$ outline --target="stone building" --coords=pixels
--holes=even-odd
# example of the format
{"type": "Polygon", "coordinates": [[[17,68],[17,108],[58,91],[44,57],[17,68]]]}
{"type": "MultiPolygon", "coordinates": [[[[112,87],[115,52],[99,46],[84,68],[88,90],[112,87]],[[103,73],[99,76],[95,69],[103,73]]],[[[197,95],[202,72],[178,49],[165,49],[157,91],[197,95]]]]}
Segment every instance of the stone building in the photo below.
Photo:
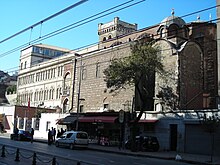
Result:
{"type": "MultiPolygon", "coordinates": [[[[155,89],[154,106],[153,110],[162,113],[165,111],[178,109],[183,110],[189,110],[212,109],[216,108],[217,84],[217,54],[216,31],[216,24],[211,22],[202,21],[198,18],[195,22],[186,23],[182,18],[175,16],[173,11],[171,16],[167,17],[158,24],[138,30],[136,24],[132,24],[122,21],[117,17],[110,22],[105,24],[99,24],[98,29],[99,39],[99,43],[79,50],[68,50],[41,44],[31,46],[21,51],[20,70],[18,76],[18,99],[21,105],[27,105],[29,102],[31,107],[41,107],[57,109],[57,112],[71,114],[68,122],[70,126],[74,128],[75,121],[79,121],[79,128],[82,127],[92,136],[96,137],[98,132],[110,137],[110,132],[115,135],[109,139],[119,140],[120,128],[117,118],[120,109],[131,113],[133,106],[133,98],[135,94],[134,87],[123,89],[115,93],[106,87],[103,71],[110,63],[114,59],[131,55],[131,49],[130,44],[137,40],[148,38],[155,39],[155,45],[159,47],[161,56],[166,70],[170,73],[164,80],[156,74],[155,86],[151,86],[155,89]],[[176,97],[172,107],[168,106],[159,96],[160,91],[168,87],[172,88],[172,92],[176,97]],[[59,51],[58,56],[48,56],[40,50],[42,49],[46,52],[51,52],[59,51]],[[76,113],[80,115],[77,120],[76,113]]],[[[185,126],[183,122],[172,123],[174,119],[165,124],[167,129],[166,136],[160,135],[159,139],[161,143],[169,142],[169,136],[174,138],[172,148],[176,149],[177,145],[177,136],[172,137],[181,131],[184,135],[185,126]],[[175,133],[167,134],[171,129],[175,133]]],[[[154,133],[158,124],[160,119],[154,120],[150,120],[143,117],[140,123],[141,130],[150,130],[154,133]]],[[[181,142],[180,146],[184,146],[184,137],[181,142]]],[[[168,146],[163,149],[169,149],[168,146]]],[[[185,150],[182,147],[181,151],[185,150]]]]}
{"type": "MultiPolygon", "coordinates": [[[[217,69],[216,34],[216,24],[199,20],[186,24],[182,18],[174,16],[174,12],[172,15],[164,19],[159,26],[158,31],[159,39],[157,39],[157,44],[161,50],[161,54],[166,69],[170,74],[167,80],[162,82],[158,78],[156,81],[156,89],[155,96],[157,96],[157,91],[159,91],[163,88],[170,86],[173,90],[178,99],[178,105],[174,106],[174,108],[183,109],[201,109],[216,108],[217,84],[217,69]]],[[[155,97],[158,103],[159,98],[155,97]]]]}
{"type": "MultiPolygon", "coordinates": [[[[160,52],[166,69],[169,71],[171,76],[169,82],[174,94],[178,96],[178,109],[195,109],[216,108],[217,84],[217,77],[216,34],[216,24],[199,20],[187,24],[182,18],[175,16],[173,11],[172,15],[166,18],[159,24],[153,26],[138,30],[136,24],[130,24],[120,20],[117,16],[112,22],[104,24],[99,24],[98,29],[99,39],[99,44],[82,49],[73,51],[41,44],[31,46],[21,51],[20,66],[18,81],[18,99],[21,105],[27,105],[29,98],[31,106],[51,107],[52,108],[60,107],[63,113],[76,112],[78,100],[80,100],[80,112],[101,112],[105,109],[117,111],[124,109],[124,106],[127,102],[130,109],[134,93],[134,89],[123,90],[116,94],[111,93],[106,87],[104,80],[103,70],[109,65],[112,59],[130,55],[130,46],[131,42],[147,37],[155,39],[161,50],[160,52]],[[81,70],[81,81],[79,74],[81,70]],[[80,92],[80,99],[77,98],[80,92]]],[[[161,99],[156,97],[161,89],[167,83],[158,77],[155,84],[155,110],[163,106],[161,99]]]]}

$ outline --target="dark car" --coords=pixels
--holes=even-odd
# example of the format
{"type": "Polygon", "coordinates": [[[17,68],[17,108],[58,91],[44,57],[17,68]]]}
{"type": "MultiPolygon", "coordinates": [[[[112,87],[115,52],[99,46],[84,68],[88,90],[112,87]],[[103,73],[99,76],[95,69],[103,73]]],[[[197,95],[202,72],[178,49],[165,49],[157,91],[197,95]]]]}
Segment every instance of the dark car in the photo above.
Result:
{"type": "MultiPolygon", "coordinates": [[[[159,149],[159,143],[157,138],[153,136],[143,136],[145,137],[140,136],[136,136],[135,141],[135,145],[137,148],[137,150],[146,151],[158,151],[159,149]]],[[[125,148],[127,149],[131,149],[131,139],[129,139],[129,140],[125,142],[125,148]]]]}
{"type": "Polygon", "coordinates": [[[31,141],[31,133],[28,131],[23,130],[19,130],[18,133],[18,134],[13,133],[13,134],[10,135],[10,139],[12,140],[27,141],[31,141]]]}

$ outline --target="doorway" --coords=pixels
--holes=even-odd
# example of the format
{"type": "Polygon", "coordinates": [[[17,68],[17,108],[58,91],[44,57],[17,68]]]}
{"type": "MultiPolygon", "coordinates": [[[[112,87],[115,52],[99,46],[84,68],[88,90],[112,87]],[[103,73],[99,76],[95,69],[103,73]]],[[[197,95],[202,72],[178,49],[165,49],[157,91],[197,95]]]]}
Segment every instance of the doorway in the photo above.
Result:
{"type": "Polygon", "coordinates": [[[176,151],[177,147],[177,124],[170,124],[170,150],[172,151],[176,151]]]}

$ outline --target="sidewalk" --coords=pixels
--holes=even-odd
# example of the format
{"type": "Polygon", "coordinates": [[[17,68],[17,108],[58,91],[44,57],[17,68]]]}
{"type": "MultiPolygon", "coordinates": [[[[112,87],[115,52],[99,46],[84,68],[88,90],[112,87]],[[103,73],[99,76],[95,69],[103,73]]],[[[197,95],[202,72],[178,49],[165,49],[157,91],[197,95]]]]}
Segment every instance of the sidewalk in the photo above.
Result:
{"type": "MultiPolygon", "coordinates": [[[[220,165],[220,156],[213,156],[213,162],[210,162],[212,156],[208,155],[189,154],[187,153],[178,153],[174,151],[168,151],[150,152],[140,152],[142,151],[137,152],[133,152],[129,150],[123,149],[120,150],[118,147],[104,146],[99,145],[95,144],[90,144],[88,149],[93,150],[104,152],[121,154],[122,155],[128,155],[141,157],[145,157],[170,160],[175,160],[177,154],[181,156],[181,160],[178,161],[189,163],[191,164],[210,165],[220,165]]],[[[39,138],[35,137],[34,141],[38,142],[47,143],[47,139],[39,138]]],[[[6,134],[4,135],[0,134],[0,136],[4,136],[8,137],[10,136],[6,134]]]]}
{"type": "MultiPolygon", "coordinates": [[[[142,151],[137,152],[133,152],[129,150],[125,149],[120,149],[117,147],[107,146],[103,146],[95,144],[89,144],[89,148],[87,149],[98,151],[111,153],[115,153],[123,155],[128,155],[132,156],[145,157],[160,159],[171,160],[175,160],[177,154],[181,156],[181,160],[178,161],[189,163],[191,164],[208,165],[220,165],[220,156],[213,156],[213,162],[210,162],[212,156],[208,155],[189,154],[187,153],[178,153],[175,151],[168,151],[150,152],[140,152],[142,151]]],[[[47,143],[47,139],[37,138],[35,138],[35,141],[40,142],[47,143]]]]}

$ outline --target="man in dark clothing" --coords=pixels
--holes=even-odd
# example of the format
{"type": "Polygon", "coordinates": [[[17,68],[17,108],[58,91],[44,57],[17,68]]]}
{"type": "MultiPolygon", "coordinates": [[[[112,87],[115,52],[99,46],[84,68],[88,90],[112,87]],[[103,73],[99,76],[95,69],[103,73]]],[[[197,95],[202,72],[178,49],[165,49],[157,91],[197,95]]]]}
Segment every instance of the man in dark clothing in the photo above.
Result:
{"type": "Polygon", "coordinates": [[[51,145],[52,141],[52,133],[50,129],[48,131],[48,145],[51,145]]]}
{"type": "Polygon", "coordinates": [[[14,129],[15,139],[16,141],[18,139],[18,135],[19,129],[17,127],[14,129]]]}
{"type": "Polygon", "coordinates": [[[52,136],[53,138],[53,142],[55,142],[56,136],[56,128],[53,128],[53,132],[52,130],[53,134],[52,136]]]}
{"type": "Polygon", "coordinates": [[[31,128],[31,143],[33,143],[34,130],[35,129],[31,128]]]}

